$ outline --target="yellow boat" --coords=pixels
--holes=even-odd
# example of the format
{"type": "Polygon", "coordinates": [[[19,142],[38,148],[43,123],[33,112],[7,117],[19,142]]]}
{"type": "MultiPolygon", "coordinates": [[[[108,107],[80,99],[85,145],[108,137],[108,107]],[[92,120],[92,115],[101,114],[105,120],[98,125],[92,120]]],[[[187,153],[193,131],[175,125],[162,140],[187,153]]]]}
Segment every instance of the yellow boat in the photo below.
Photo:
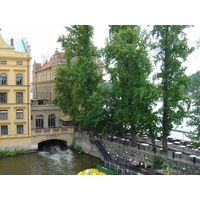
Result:
{"type": "Polygon", "coordinates": [[[77,175],[106,175],[106,174],[99,171],[95,169],[88,169],[84,170],[78,173],[77,175]]]}

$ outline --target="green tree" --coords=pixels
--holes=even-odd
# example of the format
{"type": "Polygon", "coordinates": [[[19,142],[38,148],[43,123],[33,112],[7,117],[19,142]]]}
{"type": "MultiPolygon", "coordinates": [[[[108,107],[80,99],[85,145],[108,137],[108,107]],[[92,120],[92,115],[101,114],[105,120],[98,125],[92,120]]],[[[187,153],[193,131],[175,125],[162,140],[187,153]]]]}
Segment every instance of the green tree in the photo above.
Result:
{"type": "Polygon", "coordinates": [[[118,105],[119,101],[116,97],[115,93],[114,93],[110,84],[108,83],[104,83],[101,88],[100,86],[98,92],[93,94],[89,100],[88,98],[88,104],[91,105],[91,106],[86,115],[83,123],[85,127],[95,132],[106,134],[110,133],[113,134],[114,132],[122,130],[123,125],[122,120],[122,116],[118,109],[118,105]]]}
{"type": "Polygon", "coordinates": [[[197,71],[197,72],[189,76],[190,80],[190,84],[186,92],[184,93],[191,95],[192,97],[193,92],[198,90],[200,83],[200,71],[197,71]]]}
{"type": "Polygon", "coordinates": [[[190,112],[190,120],[188,124],[191,126],[192,126],[195,128],[194,131],[187,135],[191,140],[195,146],[199,147],[200,145],[200,71],[197,72],[197,73],[192,76],[191,81],[190,89],[192,101],[192,108],[190,112]]]}
{"type": "Polygon", "coordinates": [[[56,96],[53,101],[53,103],[59,106],[65,114],[69,115],[73,121],[77,123],[84,120],[85,112],[89,109],[90,105],[87,104],[87,100],[93,95],[96,90],[102,79],[102,75],[98,72],[98,66],[95,62],[95,58],[99,56],[97,49],[94,45],[92,41],[93,31],[93,27],[88,25],[74,25],[66,28],[68,34],[67,36],[61,35],[57,41],[61,42],[63,48],[65,52],[66,66],[63,67],[61,66],[57,68],[56,77],[56,82],[55,86],[56,96]]]}
{"type": "Polygon", "coordinates": [[[163,103],[162,107],[160,110],[162,117],[162,124],[163,148],[164,152],[167,152],[167,137],[169,136],[174,124],[180,125],[187,112],[184,108],[184,103],[189,103],[189,99],[183,95],[184,89],[188,86],[189,80],[185,73],[185,69],[182,65],[183,62],[186,61],[187,57],[195,48],[188,48],[186,34],[184,33],[184,29],[190,27],[183,25],[157,25],[153,27],[152,34],[157,40],[155,44],[154,49],[156,49],[155,61],[160,64],[161,73],[157,73],[157,78],[161,80],[160,89],[161,93],[160,93],[163,103]]]}
{"type": "Polygon", "coordinates": [[[142,99],[145,94],[144,90],[147,83],[147,78],[151,71],[151,63],[148,57],[148,53],[149,39],[148,35],[144,30],[143,32],[139,26],[124,26],[115,27],[117,26],[110,26],[110,32],[105,49],[104,50],[105,55],[106,69],[110,75],[110,81],[117,98],[120,102],[118,109],[121,114],[122,112],[123,119],[123,123],[124,127],[130,127],[131,134],[131,138],[132,146],[137,146],[137,139],[136,137],[139,130],[139,124],[143,115],[143,104],[142,99]],[[114,67],[110,65],[113,63],[114,67]]]}
{"type": "Polygon", "coordinates": [[[143,109],[141,113],[142,113],[140,125],[140,129],[145,133],[148,134],[151,140],[152,144],[153,151],[156,152],[156,148],[155,139],[157,138],[157,134],[161,131],[160,122],[160,116],[158,115],[158,111],[155,110],[154,106],[158,105],[155,103],[158,101],[159,97],[159,92],[157,88],[154,84],[150,83],[147,83],[144,88],[143,93],[144,91],[143,97],[141,100],[143,106],[140,108],[143,109]]]}

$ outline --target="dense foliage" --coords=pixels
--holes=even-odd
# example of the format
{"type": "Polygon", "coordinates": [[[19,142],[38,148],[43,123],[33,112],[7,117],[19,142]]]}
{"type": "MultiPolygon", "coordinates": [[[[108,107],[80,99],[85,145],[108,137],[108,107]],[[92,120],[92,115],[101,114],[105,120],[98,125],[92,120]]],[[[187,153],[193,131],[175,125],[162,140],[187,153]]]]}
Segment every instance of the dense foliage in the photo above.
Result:
{"type": "Polygon", "coordinates": [[[184,29],[189,27],[182,25],[159,25],[153,27],[152,33],[156,40],[154,45],[154,49],[156,49],[155,57],[155,62],[160,65],[161,71],[160,73],[157,73],[157,78],[161,79],[161,83],[159,87],[160,91],[160,96],[162,100],[163,104],[160,110],[162,117],[162,123],[163,149],[165,153],[167,150],[167,137],[169,136],[174,124],[176,125],[180,125],[183,119],[187,114],[187,110],[184,109],[184,105],[188,104],[189,107],[189,99],[183,94],[189,83],[189,79],[185,74],[185,69],[182,65],[183,62],[186,61],[187,57],[194,49],[188,47],[187,43],[187,39],[185,34],[184,29]]]}
{"type": "MultiPolygon", "coordinates": [[[[58,41],[62,43],[67,63],[65,67],[59,67],[57,71],[56,82],[56,91],[57,95],[53,102],[61,108],[65,114],[69,115],[74,122],[80,124],[84,127],[95,132],[104,134],[117,132],[130,131],[132,146],[136,146],[136,144],[138,134],[148,134],[152,141],[154,149],[155,147],[155,140],[158,132],[162,132],[163,140],[163,148],[166,153],[167,149],[167,137],[169,136],[174,124],[179,125],[187,114],[187,110],[184,109],[185,105],[189,105],[190,99],[183,94],[189,83],[189,79],[185,74],[185,69],[182,64],[193,50],[187,46],[187,39],[183,29],[190,27],[176,25],[154,26],[152,32],[148,33],[139,26],[133,25],[109,25],[109,36],[106,41],[106,47],[101,51],[104,59],[106,72],[110,75],[110,81],[106,84],[102,84],[102,76],[98,72],[98,65],[94,62],[95,58],[99,56],[99,52],[92,42],[93,30],[93,26],[84,25],[66,27],[68,34],[67,36],[60,36],[58,41]],[[155,75],[155,79],[159,80],[160,84],[156,86],[150,82],[149,78],[153,65],[150,58],[151,53],[153,49],[155,65],[160,67],[160,72],[155,75]],[[157,101],[162,101],[162,107],[158,110],[153,109],[157,101]],[[155,42],[152,44],[149,36],[154,36],[155,42]]],[[[193,115],[195,118],[191,116],[191,125],[199,123],[196,117],[199,110],[199,92],[193,94],[195,101],[193,115]]]]}
{"type": "Polygon", "coordinates": [[[151,97],[150,91],[146,88],[151,86],[147,80],[148,76],[151,72],[152,66],[148,55],[149,41],[149,37],[146,31],[142,31],[139,26],[125,26],[110,26],[110,33],[104,50],[104,54],[106,63],[106,69],[110,76],[110,83],[112,84],[113,90],[117,98],[120,102],[119,106],[117,109],[122,115],[123,120],[123,124],[125,128],[129,128],[131,133],[132,145],[136,146],[137,133],[141,131],[142,127],[144,127],[144,123],[141,123],[147,120],[147,113],[151,113],[147,105],[150,105],[151,97]],[[115,65],[111,68],[110,64],[115,65]]]}
{"type": "Polygon", "coordinates": [[[95,58],[99,55],[97,49],[94,45],[92,41],[93,31],[93,27],[86,25],[79,25],[81,26],[73,25],[75,26],[66,27],[68,33],[67,37],[63,36],[60,36],[58,41],[62,43],[63,48],[65,51],[65,56],[67,63],[64,67],[61,66],[57,68],[56,83],[56,96],[53,103],[57,105],[62,109],[65,114],[69,115],[74,122],[77,123],[81,122],[84,118],[85,113],[91,106],[87,104],[87,100],[97,91],[97,88],[101,81],[101,75],[98,70],[98,66],[95,62],[95,58]]]}

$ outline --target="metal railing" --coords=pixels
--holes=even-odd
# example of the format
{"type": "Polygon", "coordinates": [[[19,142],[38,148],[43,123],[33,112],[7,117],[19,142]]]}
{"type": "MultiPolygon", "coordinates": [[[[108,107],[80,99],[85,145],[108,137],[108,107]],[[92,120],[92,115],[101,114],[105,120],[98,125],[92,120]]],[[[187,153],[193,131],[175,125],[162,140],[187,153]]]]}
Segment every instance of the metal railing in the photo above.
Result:
{"type": "Polygon", "coordinates": [[[133,168],[132,170],[130,166],[127,166],[121,163],[120,162],[116,163],[113,161],[101,161],[103,162],[103,166],[105,166],[105,167],[114,171],[117,172],[118,175],[134,175],[147,174],[143,172],[140,173],[139,171],[134,171],[133,168]]]}

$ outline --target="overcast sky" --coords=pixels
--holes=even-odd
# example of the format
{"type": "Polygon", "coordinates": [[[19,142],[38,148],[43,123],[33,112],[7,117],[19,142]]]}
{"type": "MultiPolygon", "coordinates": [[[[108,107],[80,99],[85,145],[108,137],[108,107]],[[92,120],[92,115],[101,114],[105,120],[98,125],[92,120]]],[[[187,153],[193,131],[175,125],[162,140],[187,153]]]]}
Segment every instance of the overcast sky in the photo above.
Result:
{"type": "MultiPolygon", "coordinates": [[[[107,24],[146,24],[150,25],[159,24],[184,24],[197,25],[187,33],[190,40],[190,44],[194,45],[194,41],[200,39],[199,1],[195,0],[186,1],[180,0],[169,0],[165,1],[157,0],[142,0],[138,1],[130,0],[74,0],[15,0],[2,0],[0,4],[0,22],[1,34],[3,38],[13,38],[17,39],[26,38],[31,48],[32,61],[41,62],[41,55],[51,55],[55,52],[55,48],[61,48],[57,41],[59,35],[65,34],[65,30],[64,26],[78,24],[90,24],[95,26],[95,36],[94,34],[95,43],[98,47],[102,47],[108,32],[107,24]]],[[[65,189],[69,187],[68,183],[74,187],[70,187],[70,194],[75,194],[76,198],[88,199],[90,191],[96,191],[99,183],[95,184],[90,184],[89,179],[81,181],[79,177],[78,182],[80,184],[73,183],[69,177],[63,176],[63,184],[57,184],[61,181],[50,176],[47,182],[47,177],[35,180],[32,184],[33,178],[23,176],[23,181],[19,182],[19,178],[14,179],[10,177],[6,177],[2,182],[2,187],[1,196],[17,199],[27,199],[27,194],[30,193],[32,198],[43,198],[54,199],[69,198],[69,193],[65,189]],[[38,192],[32,191],[38,181],[44,182],[44,187],[38,192]],[[4,187],[12,182],[12,193],[9,187],[4,187]],[[21,185],[26,193],[19,193],[21,185]],[[50,192],[49,187],[51,190],[52,184],[54,190],[50,192]]],[[[120,193],[115,189],[119,187],[119,181],[125,181],[117,177],[118,181],[112,181],[112,184],[106,185],[110,187],[109,190],[103,192],[103,196],[107,196],[109,191],[115,191],[111,197],[115,199],[130,198],[130,191],[135,187],[137,191],[136,198],[140,198],[141,194],[143,198],[149,198],[149,194],[152,193],[153,187],[145,187],[145,194],[143,187],[136,187],[142,185],[146,180],[149,184],[149,179],[147,180],[135,177],[131,184],[120,185],[120,190],[126,192],[120,193]]],[[[171,195],[176,197],[176,192],[179,199],[191,198],[191,191],[198,191],[198,184],[193,184],[187,185],[188,194],[177,192],[184,188],[188,178],[182,177],[185,179],[179,182],[177,187],[177,180],[172,181],[156,185],[157,190],[161,190],[170,186],[179,190],[170,191],[171,195]]],[[[200,68],[200,50],[195,52],[189,57],[187,75],[194,73],[200,68]]],[[[102,184],[105,184],[102,179],[102,184]]]]}
{"type": "MultiPolygon", "coordinates": [[[[57,41],[59,35],[66,34],[64,26],[76,24],[90,24],[94,26],[94,42],[97,47],[103,47],[105,39],[108,35],[108,24],[146,24],[180,24],[196,24],[194,28],[190,28],[187,32],[188,32],[189,45],[195,45],[196,40],[200,39],[200,25],[191,17],[189,18],[185,15],[180,16],[180,14],[176,11],[173,15],[174,7],[169,5],[165,5],[166,10],[170,7],[168,14],[170,13],[171,19],[162,18],[166,11],[156,11],[150,9],[148,1],[147,0],[145,5],[143,0],[136,4],[131,1],[124,0],[122,5],[118,1],[108,0],[110,1],[75,0],[71,1],[61,0],[52,1],[42,0],[27,1],[27,0],[8,0],[1,2],[0,21],[1,34],[3,38],[10,38],[12,37],[16,39],[26,38],[30,46],[31,50],[32,62],[41,62],[41,56],[47,56],[51,57],[57,47],[60,51],[62,50],[61,46],[57,41]]],[[[200,50],[198,50],[188,57],[186,74],[190,75],[200,69],[200,50]]],[[[184,9],[188,11],[190,9],[190,5],[185,5],[184,9]]],[[[197,12],[195,5],[193,11],[190,15],[197,12]]],[[[158,3],[160,1],[150,1],[154,2],[158,3]]],[[[172,1],[174,6],[175,3],[172,1]]]]}

